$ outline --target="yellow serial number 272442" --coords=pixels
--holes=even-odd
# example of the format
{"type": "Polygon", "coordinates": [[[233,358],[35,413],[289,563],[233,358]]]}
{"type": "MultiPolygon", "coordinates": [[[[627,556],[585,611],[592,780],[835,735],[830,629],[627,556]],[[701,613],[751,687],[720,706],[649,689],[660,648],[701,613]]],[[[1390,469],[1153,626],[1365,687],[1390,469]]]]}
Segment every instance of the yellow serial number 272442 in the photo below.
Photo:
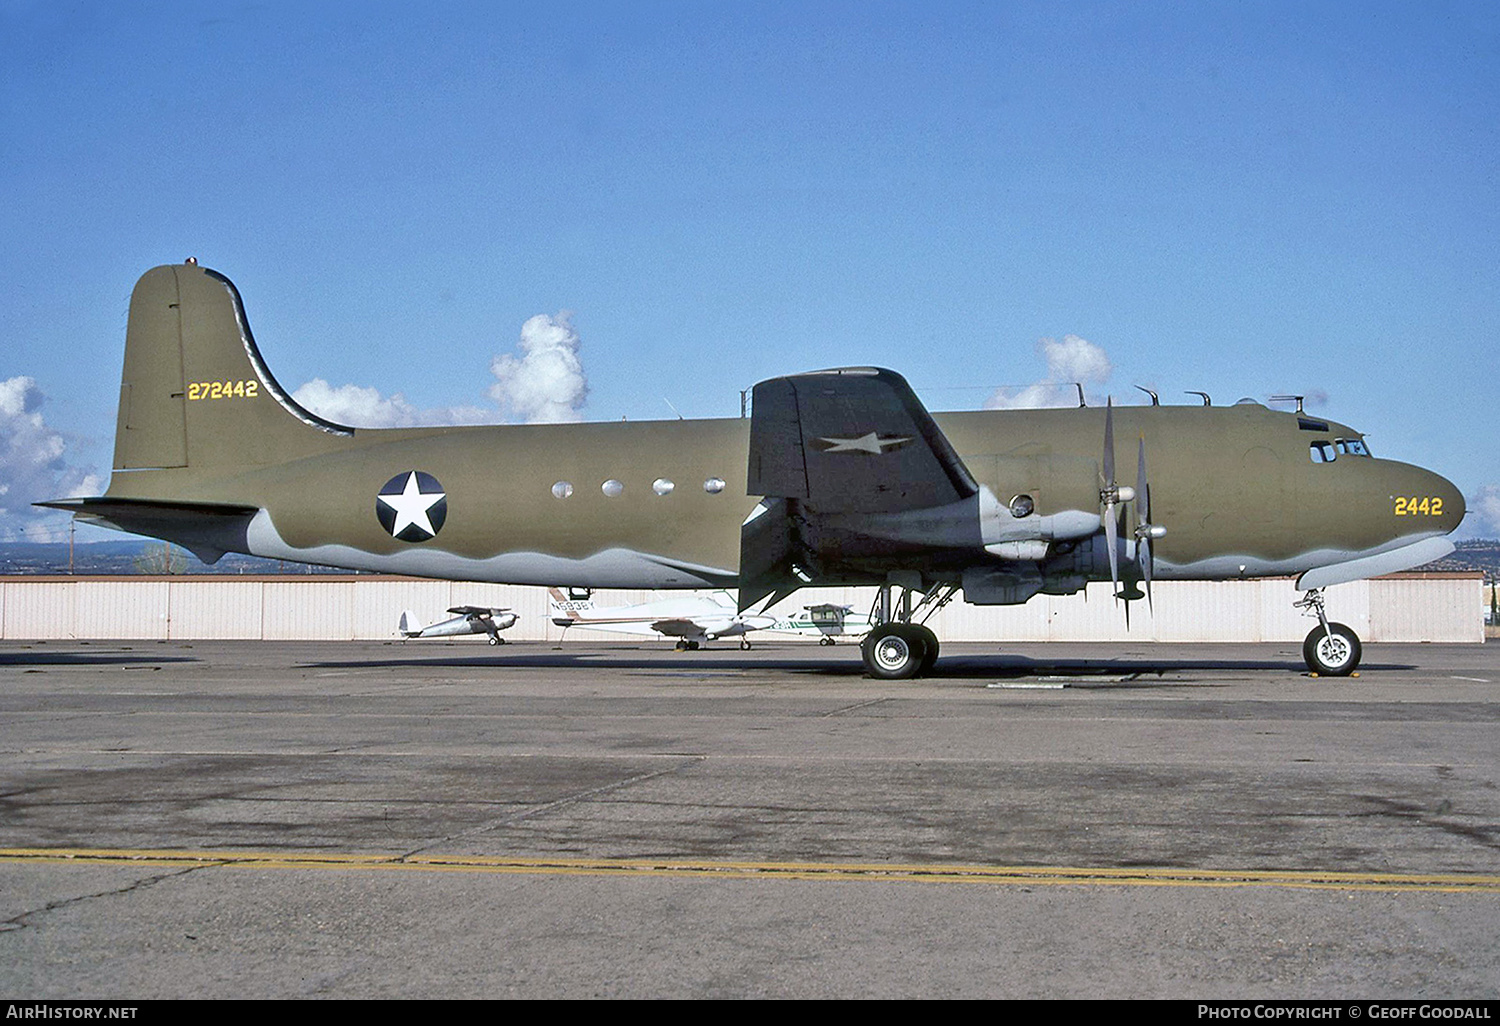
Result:
{"type": "Polygon", "coordinates": [[[1398,497],[1394,497],[1394,515],[1401,516],[1418,516],[1422,515],[1431,516],[1441,516],[1443,512],[1443,501],[1441,497],[1398,497]]]}
{"type": "Polygon", "coordinates": [[[260,381],[252,380],[202,382],[189,384],[187,398],[191,401],[215,399],[252,398],[258,395],[260,381]]]}

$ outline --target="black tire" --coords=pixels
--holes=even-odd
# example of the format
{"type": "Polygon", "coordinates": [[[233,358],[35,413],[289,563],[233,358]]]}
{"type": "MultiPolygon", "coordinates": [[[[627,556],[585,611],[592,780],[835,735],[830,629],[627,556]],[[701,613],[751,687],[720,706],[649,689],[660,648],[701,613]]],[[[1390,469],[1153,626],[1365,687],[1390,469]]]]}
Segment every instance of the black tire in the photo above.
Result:
{"type": "Polygon", "coordinates": [[[913,625],[915,630],[921,633],[925,647],[925,652],[917,676],[926,676],[934,665],[939,653],[940,644],[934,632],[923,625],[913,625]]]}
{"type": "Polygon", "coordinates": [[[1337,677],[1350,675],[1359,665],[1362,654],[1362,647],[1358,636],[1348,627],[1339,623],[1331,623],[1326,631],[1321,625],[1316,627],[1308,634],[1303,647],[1304,660],[1310,671],[1321,676],[1337,677]]]}
{"type": "Polygon", "coordinates": [[[919,674],[928,650],[924,629],[911,624],[889,623],[878,626],[869,633],[861,646],[864,665],[872,678],[887,680],[911,679],[919,674]]]}

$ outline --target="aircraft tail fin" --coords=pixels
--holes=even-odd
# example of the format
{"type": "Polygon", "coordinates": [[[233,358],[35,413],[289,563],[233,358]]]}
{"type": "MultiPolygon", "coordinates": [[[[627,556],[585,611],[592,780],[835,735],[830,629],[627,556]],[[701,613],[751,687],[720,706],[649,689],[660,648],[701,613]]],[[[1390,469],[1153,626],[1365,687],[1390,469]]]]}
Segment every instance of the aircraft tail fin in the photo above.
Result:
{"type": "Polygon", "coordinates": [[[238,291],[229,279],[214,271],[189,263],[153,268],[137,282],[130,305],[113,466],[116,471],[256,465],[283,461],[335,436],[351,436],[354,430],[325,420],[297,404],[270,373],[251,334],[238,291]]]}
{"type": "Polygon", "coordinates": [[[560,589],[556,587],[549,587],[549,608],[553,625],[564,627],[585,621],[589,618],[585,614],[595,608],[592,599],[572,599],[560,589]]]}
{"type": "Polygon", "coordinates": [[[420,634],[425,625],[413,610],[405,610],[400,616],[398,627],[399,633],[410,638],[420,634]]]}

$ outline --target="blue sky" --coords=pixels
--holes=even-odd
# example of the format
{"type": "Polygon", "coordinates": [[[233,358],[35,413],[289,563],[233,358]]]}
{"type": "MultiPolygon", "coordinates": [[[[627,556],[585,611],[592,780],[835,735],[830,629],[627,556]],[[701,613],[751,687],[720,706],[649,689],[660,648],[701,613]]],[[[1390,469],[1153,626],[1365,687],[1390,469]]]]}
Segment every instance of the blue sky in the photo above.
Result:
{"type": "Polygon", "coordinates": [[[1089,391],[1134,403],[1146,384],[1172,402],[1306,392],[1322,413],[1365,430],[1376,453],[1429,466],[1456,481],[1478,508],[1466,533],[1500,534],[1500,456],[1492,439],[1500,287],[1500,8],[1491,3],[424,3],[0,3],[0,484],[6,536],[46,534],[23,503],[107,479],[129,289],[147,267],[192,256],[235,279],[271,368],[290,389],[317,380],[384,417],[517,420],[525,411],[497,400],[497,357],[520,361],[523,325],[544,314],[588,382],[577,416],[605,420],[738,414],[740,390],[767,376],[839,364],[885,364],[905,374],[931,409],[977,408],[1001,385],[1014,390],[1054,376],[1040,339],[1085,339],[1113,369],[1089,391]]]}

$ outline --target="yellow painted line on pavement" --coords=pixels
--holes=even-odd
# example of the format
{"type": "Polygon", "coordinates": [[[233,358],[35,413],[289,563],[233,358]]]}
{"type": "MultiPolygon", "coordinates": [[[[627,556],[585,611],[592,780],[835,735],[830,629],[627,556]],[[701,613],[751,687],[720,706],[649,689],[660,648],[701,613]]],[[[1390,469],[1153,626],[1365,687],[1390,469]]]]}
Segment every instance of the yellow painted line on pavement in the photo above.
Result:
{"type": "Polygon", "coordinates": [[[706,878],[893,881],[1024,885],[1096,885],[1186,887],[1272,887],[1304,889],[1500,893],[1500,876],[1456,873],[1417,874],[1299,870],[1218,870],[1210,869],[791,862],[657,859],[524,858],[495,856],[377,854],[86,848],[0,848],[0,863],[52,863],[154,866],[164,868],[324,869],[526,874],[539,875],[679,876],[706,878]]]}

